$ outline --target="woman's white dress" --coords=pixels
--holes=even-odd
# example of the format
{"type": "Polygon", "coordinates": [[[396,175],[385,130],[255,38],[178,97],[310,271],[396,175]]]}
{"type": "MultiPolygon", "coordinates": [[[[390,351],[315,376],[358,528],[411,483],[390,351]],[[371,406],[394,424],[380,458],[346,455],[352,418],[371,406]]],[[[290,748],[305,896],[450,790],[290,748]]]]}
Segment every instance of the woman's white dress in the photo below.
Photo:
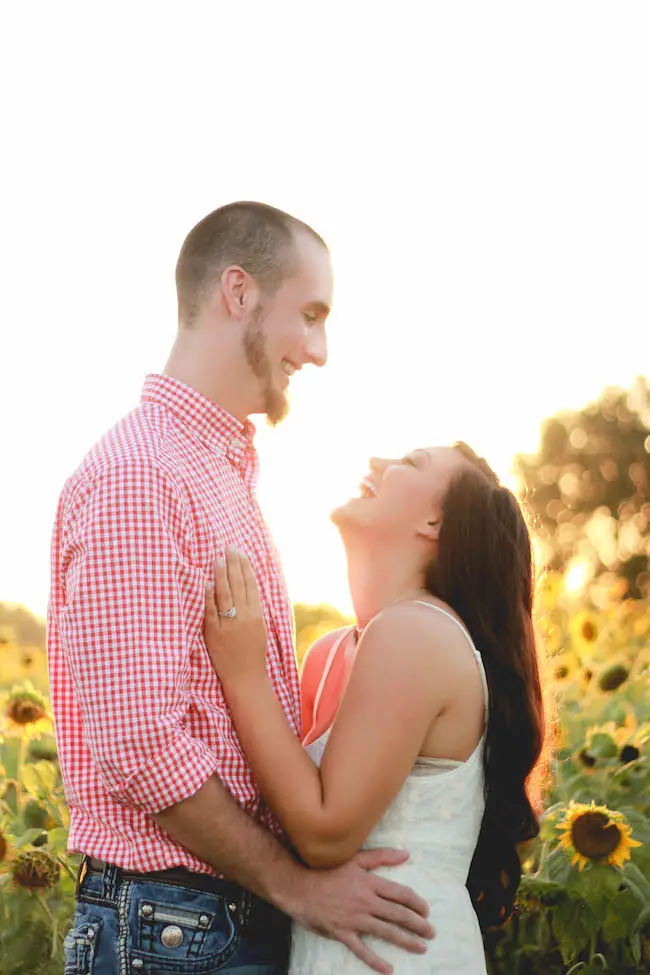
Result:
{"type": "MultiPolygon", "coordinates": [[[[425,955],[414,955],[372,937],[365,938],[376,953],[393,965],[395,975],[486,975],[483,943],[477,919],[465,884],[478,838],[484,810],[484,777],[482,760],[485,734],[467,762],[419,758],[398,794],[365,843],[365,847],[388,847],[410,851],[410,859],[401,866],[380,869],[378,873],[412,888],[430,904],[430,920],[437,932],[425,955]]],[[[294,923],[293,927],[290,975],[368,975],[369,969],[339,942],[323,938],[294,923]]],[[[454,617],[430,603],[421,603],[447,616],[463,629],[475,655],[483,683],[486,725],[488,710],[488,690],[483,662],[468,633],[454,617]]],[[[306,748],[315,762],[320,765],[328,737],[327,733],[306,748]]]]}

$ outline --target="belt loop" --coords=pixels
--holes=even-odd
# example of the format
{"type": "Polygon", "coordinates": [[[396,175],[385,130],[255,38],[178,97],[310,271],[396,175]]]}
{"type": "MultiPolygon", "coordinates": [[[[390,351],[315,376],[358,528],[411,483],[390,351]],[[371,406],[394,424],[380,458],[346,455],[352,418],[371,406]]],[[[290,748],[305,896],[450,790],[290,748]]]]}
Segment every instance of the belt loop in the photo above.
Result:
{"type": "Polygon", "coordinates": [[[243,929],[247,924],[250,916],[252,904],[252,893],[244,888],[242,891],[241,908],[241,924],[243,929]]]}
{"type": "Polygon", "coordinates": [[[108,900],[115,902],[117,899],[117,885],[120,878],[120,868],[110,863],[105,863],[102,876],[103,892],[103,897],[108,900]]]}
{"type": "Polygon", "coordinates": [[[79,899],[82,882],[88,870],[88,857],[86,854],[82,854],[77,872],[74,892],[75,900],[79,899]]]}

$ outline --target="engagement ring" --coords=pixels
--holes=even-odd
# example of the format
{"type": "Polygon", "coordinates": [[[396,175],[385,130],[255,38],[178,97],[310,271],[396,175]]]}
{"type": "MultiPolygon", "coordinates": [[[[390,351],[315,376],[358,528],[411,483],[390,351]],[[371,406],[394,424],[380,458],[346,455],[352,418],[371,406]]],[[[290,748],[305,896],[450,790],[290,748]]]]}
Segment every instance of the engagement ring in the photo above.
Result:
{"type": "Polygon", "coordinates": [[[218,615],[221,617],[236,618],[237,612],[235,605],[231,609],[226,612],[222,612],[218,611],[218,615]]]}

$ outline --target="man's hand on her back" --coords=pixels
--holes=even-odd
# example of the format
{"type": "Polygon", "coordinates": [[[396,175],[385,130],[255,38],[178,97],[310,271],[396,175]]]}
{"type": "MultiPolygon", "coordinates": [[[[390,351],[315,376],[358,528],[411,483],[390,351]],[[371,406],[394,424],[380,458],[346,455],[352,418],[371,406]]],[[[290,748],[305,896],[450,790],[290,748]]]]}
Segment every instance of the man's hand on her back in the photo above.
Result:
{"type": "Polygon", "coordinates": [[[346,864],[334,869],[305,871],[299,885],[284,908],[299,923],[316,933],[343,943],[362,961],[380,975],[390,975],[392,967],[371,950],[362,939],[362,935],[372,935],[410,952],[421,954],[427,950],[426,940],[435,935],[427,919],[429,905],[411,889],[370,872],[380,867],[399,865],[409,858],[407,853],[393,850],[378,849],[362,851],[346,864]]]}

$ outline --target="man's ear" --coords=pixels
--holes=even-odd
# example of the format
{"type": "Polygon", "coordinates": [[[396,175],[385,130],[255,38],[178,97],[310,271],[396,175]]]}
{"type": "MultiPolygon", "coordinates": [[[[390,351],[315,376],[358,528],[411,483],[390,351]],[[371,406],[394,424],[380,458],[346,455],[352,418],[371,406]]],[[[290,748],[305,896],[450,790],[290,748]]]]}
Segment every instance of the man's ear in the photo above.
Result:
{"type": "Polygon", "coordinates": [[[224,270],[221,276],[221,289],[225,305],[230,317],[237,320],[243,318],[251,301],[250,287],[251,281],[249,277],[243,269],[237,266],[230,266],[224,270]]]}

